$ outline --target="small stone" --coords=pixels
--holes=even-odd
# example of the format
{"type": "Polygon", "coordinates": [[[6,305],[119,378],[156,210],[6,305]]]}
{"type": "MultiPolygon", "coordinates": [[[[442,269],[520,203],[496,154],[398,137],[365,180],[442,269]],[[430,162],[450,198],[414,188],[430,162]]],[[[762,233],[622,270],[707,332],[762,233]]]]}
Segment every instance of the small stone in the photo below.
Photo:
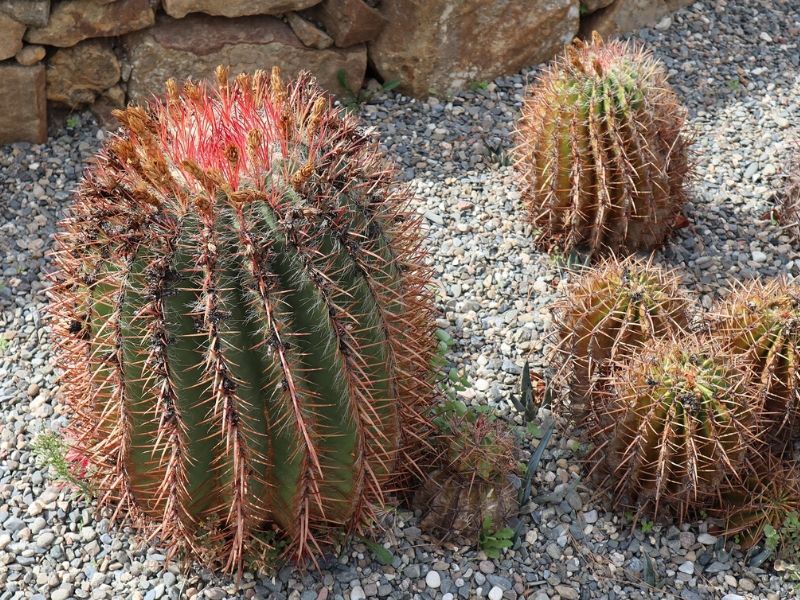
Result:
{"type": "Polygon", "coordinates": [[[438,572],[434,570],[430,570],[426,575],[425,579],[427,587],[434,589],[438,589],[441,584],[441,578],[438,572]]]}
{"type": "Polygon", "coordinates": [[[722,596],[721,600],[745,600],[747,599],[743,596],[733,593],[729,593],[722,596]]]}
{"type": "Polygon", "coordinates": [[[717,537],[707,533],[702,533],[697,536],[698,542],[704,545],[714,545],[717,541],[717,537]]]}
{"type": "Polygon", "coordinates": [[[438,225],[444,225],[444,221],[441,216],[431,211],[426,211],[424,217],[430,221],[438,225]]]}
{"type": "Polygon", "coordinates": [[[46,56],[46,51],[44,47],[39,45],[26,45],[15,55],[15,59],[20,65],[27,66],[31,66],[41,61],[46,56]]]}
{"type": "Polygon", "coordinates": [[[366,595],[363,588],[359,585],[353,587],[350,593],[350,600],[366,600],[366,595]]]}
{"type": "Polygon", "coordinates": [[[481,573],[486,574],[492,574],[495,570],[495,566],[493,562],[486,560],[482,560],[479,564],[479,568],[481,573]]]}
{"type": "Polygon", "coordinates": [[[744,590],[742,591],[750,592],[754,591],[756,587],[754,582],[750,579],[745,577],[739,579],[739,589],[744,590]]]}
{"type": "Polygon", "coordinates": [[[26,527],[25,522],[17,517],[9,517],[3,524],[3,528],[10,532],[15,533],[26,527]]]}
{"type": "Polygon", "coordinates": [[[68,584],[68,585],[60,587],[52,591],[50,596],[51,600],[66,600],[72,595],[73,591],[73,586],[68,584]]]}
{"type": "Polygon", "coordinates": [[[579,594],[576,589],[566,585],[556,585],[555,589],[561,598],[568,600],[578,600],[579,594]]]}
{"type": "Polygon", "coordinates": [[[762,251],[758,250],[753,250],[752,255],[753,261],[760,263],[767,262],[768,258],[767,254],[762,251]]]}
{"type": "Polygon", "coordinates": [[[501,600],[503,597],[503,591],[499,586],[495,586],[490,589],[488,596],[489,600],[501,600]]]}
{"type": "Polygon", "coordinates": [[[683,573],[690,575],[694,574],[695,566],[693,562],[689,561],[685,561],[680,565],[678,570],[683,573]]]}
{"type": "Polygon", "coordinates": [[[588,524],[593,524],[597,522],[598,518],[598,510],[592,510],[584,513],[583,514],[584,521],[588,524]]]}

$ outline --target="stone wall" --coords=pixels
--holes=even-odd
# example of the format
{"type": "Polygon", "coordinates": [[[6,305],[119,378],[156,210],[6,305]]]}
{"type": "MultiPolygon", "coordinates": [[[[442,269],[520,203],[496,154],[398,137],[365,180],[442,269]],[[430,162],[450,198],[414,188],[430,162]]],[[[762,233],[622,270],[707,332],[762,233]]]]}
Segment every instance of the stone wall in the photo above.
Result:
{"type": "Polygon", "coordinates": [[[380,80],[401,82],[400,91],[416,96],[451,93],[473,82],[485,81],[549,59],[577,34],[596,29],[608,35],[654,23],[692,0],[0,0],[0,143],[19,141],[43,142],[46,137],[48,108],[82,109],[90,106],[102,118],[127,102],[140,102],[161,91],[167,78],[209,77],[218,64],[229,64],[233,72],[279,65],[289,76],[304,68],[314,73],[324,87],[337,94],[348,93],[341,85],[343,71],[348,90],[356,90],[363,85],[369,63],[380,80]]]}

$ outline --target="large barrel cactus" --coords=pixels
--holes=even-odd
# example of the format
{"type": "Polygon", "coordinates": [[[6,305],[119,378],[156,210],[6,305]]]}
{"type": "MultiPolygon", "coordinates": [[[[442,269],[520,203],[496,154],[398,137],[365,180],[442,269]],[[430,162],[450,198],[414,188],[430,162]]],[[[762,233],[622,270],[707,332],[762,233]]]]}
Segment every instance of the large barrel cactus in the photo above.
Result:
{"type": "Polygon", "coordinates": [[[286,86],[277,71],[238,76],[233,82],[221,68],[215,90],[204,84],[168,85],[166,99],[117,114],[123,126],[89,168],[58,236],[53,307],[59,364],[65,370],[62,394],[71,412],[71,433],[77,449],[88,458],[90,477],[104,500],[175,550],[183,550],[228,570],[239,570],[252,554],[275,539],[296,559],[311,557],[339,530],[351,532],[369,523],[386,495],[416,463],[428,437],[427,410],[431,402],[432,306],[417,220],[409,210],[407,191],[397,186],[374,141],[349,117],[336,110],[307,75],[286,86]]]}
{"type": "Polygon", "coordinates": [[[664,241],[679,218],[685,199],[684,183],[689,167],[687,156],[688,139],[684,132],[685,112],[667,83],[665,71],[649,53],[618,41],[604,43],[596,33],[591,45],[578,40],[568,48],[566,54],[542,74],[526,96],[518,129],[518,144],[515,154],[523,195],[542,245],[559,247],[563,252],[584,251],[591,256],[610,252],[623,253],[656,247],[664,241]]]}

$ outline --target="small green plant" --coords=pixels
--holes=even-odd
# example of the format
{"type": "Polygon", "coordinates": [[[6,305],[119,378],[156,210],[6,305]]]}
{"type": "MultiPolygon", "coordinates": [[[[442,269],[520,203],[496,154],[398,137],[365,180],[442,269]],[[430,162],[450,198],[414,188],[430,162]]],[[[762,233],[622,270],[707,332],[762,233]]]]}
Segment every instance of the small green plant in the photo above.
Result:
{"type": "MultiPolygon", "coordinates": [[[[464,373],[457,370],[447,358],[447,354],[455,343],[455,341],[445,329],[438,329],[435,333],[437,344],[436,352],[432,358],[432,367],[436,374],[437,372],[436,381],[437,386],[450,402],[456,402],[458,399],[458,393],[467,390],[471,385],[468,379],[464,373]]],[[[466,411],[466,405],[462,404],[466,411]]],[[[444,406],[450,406],[446,402],[444,406]]]]}
{"type": "Polygon", "coordinates": [[[391,566],[394,560],[394,556],[391,551],[386,548],[381,544],[373,540],[360,536],[357,539],[365,545],[366,545],[369,550],[377,561],[381,564],[387,566],[391,566]]]}
{"type": "Polygon", "coordinates": [[[653,522],[645,518],[641,520],[640,529],[643,534],[647,534],[652,532],[654,526],[653,522]]]}
{"type": "Polygon", "coordinates": [[[470,82],[469,87],[470,91],[477,91],[484,90],[488,89],[489,85],[490,84],[486,81],[479,80],[477,81],[470,82]]]}
{"type": "Polygon", "coordinates": [[[479,546],[489,558],[496,559],[500,557],[502,550],[512,547],[514,542],[515,534],[513,529],[506,527],[498,529],[494,528],[491,516],[486,516],[483,521],[480,536],[480,541],[479,546]]]}
{"type": "Polygon", "coordinates": [[[72,129],[77,128],[80,124],[80,120],[79,116],[75,115],[70,115],[66,120],[66,124],[67,128],[72,129]]]}
{"type": "Polygon", "coordinates": [[[63,438],[58,434],[51,432],[39,434],[32,444],[38,467],[46,467],[52,470],[58,480],[76,487],[85,497],[91,497],[91,489],[84,479],[77,477],[73,471],[74,465],[68,458],[68,448],[63,438]]]}
{"type": "Polygon", "coordinates": [[[6,349],[7,349],[9,344],[9,340],[8,339],[4,337],[0,337],[0,353],[4,353],[6,349]]]}
{"type": "Polygon", "coordinates": [[[739,79],[737,78],[733,78],[727,81],[727,87],[732,91],[739,91],[741,88],[741,83],[739,79]]]}
{"type": "MultiPolygon", "coordinates": [[[[352,89],[347,79],[347,75],[344,69],[337,70],[337,79],[340,86],[345,93],[341,100],[343,104],[348,110],[353,111],[357,110],[360,106],[373,98],[377,92],[372,90],[364,89],[356,90],[352,89]]],[[[380,91],[386,92],[394,90],[401,84],[400,80],[390,80],[381,85],[380,91]]]]}

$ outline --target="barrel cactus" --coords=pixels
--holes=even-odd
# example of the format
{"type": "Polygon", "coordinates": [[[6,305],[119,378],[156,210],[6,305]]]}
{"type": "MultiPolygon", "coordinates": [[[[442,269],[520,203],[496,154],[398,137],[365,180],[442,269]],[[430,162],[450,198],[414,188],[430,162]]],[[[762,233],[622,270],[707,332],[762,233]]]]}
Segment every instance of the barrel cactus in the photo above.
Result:
{"type": "Polygon", "coordinates": [[[598,473],[606,476],[605,482],[612,491],[617,503],[638,505],[657,514],[663,506],[683,518],[691,508],[710,506],[723,483],[738,480],[753,433],[753,409],[748,393],[746,371],[710,341],[689,335],[677,340],[665,339],[654,344],[652,350],[630,360],[615,375],[614,392],[605,404],[596,408],[602,412],[596,422],[605,424],[599,429],[587,429],[586,435],[593,448],[591,459],[598,473]]]}
{"type": "Polygon", "coordinates": [[[516,443],[513,435],[502,422],[468,408],[459,401],[447,403],[445,410],[437,419],[439,433],[432,441],[438,452],[437,463],[422,483],[414,499],[414,505],[421,510],[420,527],[443,540],[464,544],[477,544],[485,524],[493,530],[500,529],[518,511],[517,492],[512,481],[516,466],[516,443]]]}
{"type": "Polygon", "coordinates": [[[628,253],[658,246],[667,238],[680,215],[686,198],[685,183],[689,169],[688,138],[685,132],[685,112],[668,84],[665,70],[648,51],[617,41],[603,42],[597,33],[590,44],[579,40],[567,48],[566,53],[541,75],[524,100],[515,154],[522,192],[541,245],[560,248],[564,252],[581,251],[592,257],[605,253],[628,253]]]}
{"type": "Polygon", "coordinates": [[[743,356],[755,373],[755,394],[761,403],[761,423],[764,430],[763,439],[771,444],[775,450],[782,452],[785,446],[800,437],[800,286],[781,278],[765,282],[755,280],[733,291],[718,310],[713,329],[714,334],[729,351],[743,356]]]}
{"type": "Polygon", "coordinates": [[[673,271],[660,268],[648,260],[630,257],[621,260],[611,257],[603,260],[596,268],[587,269],[570,287],[557,308],[559,344],[558,351],[563,378],[570,390],[572,401],[579,406],[592,402],[596,392],[602,394],[608,380],[611,366],[621,362],[654,340],[667,336],[679,335],[689,327],[688,302],[679,289],[680,280],[673,271]]]}
{"type": "Polygon", "coordinates": [[[742,548],[747,549],[764,540],[766,531],[771,529],[773,536],[780,538],[781,531],[789,518],[797,519],[800,511],[800,467],[793,461],[784,461],[770,454],[757,458],[741,484],[724,488],[721,493],[722,504],[711,513],[722,519],[726,525],[724,531],[727,536],[735,537],[742,548]]]}
{"type": "Polygon", "coordinates": [[[63,398],[71,412],[71,434],[90,464],[91,478],[102,499],[176,551],[184,551],[229,571],[240,570],[251,555],[274,539],[295,559],[313,558],[335,532],[361,530],[420,457],[430,433],[426,413],[432,400],[433,311],[417,219],[407,206],[409,198],[371,140],[352,117],[341,114],[307,74],[286,85],[277,70],[230,78],[220,67],[216,85],[168,82],[166,99],[117,113],[123,126],[90,166],[57,238],[52,308],[59,364],[64,370],[63,398]]]}

